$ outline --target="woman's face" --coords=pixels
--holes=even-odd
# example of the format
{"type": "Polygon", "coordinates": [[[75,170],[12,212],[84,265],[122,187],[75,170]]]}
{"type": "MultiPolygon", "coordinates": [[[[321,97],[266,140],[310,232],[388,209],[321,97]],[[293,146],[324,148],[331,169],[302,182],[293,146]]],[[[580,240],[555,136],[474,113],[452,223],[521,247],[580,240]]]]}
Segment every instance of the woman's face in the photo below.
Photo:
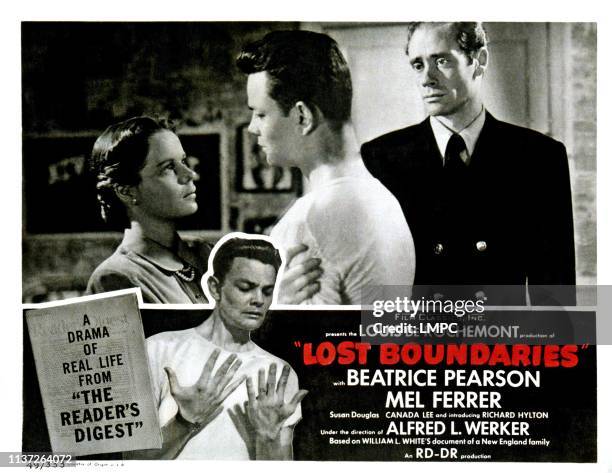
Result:
{"type": "Polygon", "coordinates": [[[171,220],[190,215],[196,212],[198,207],[196,201],[196,188],[193,181],[198,175],[188,167],[186,155],[178,138],[174,133],[168,130],[161,130],[149,137],[149,150],[144,166],[140,171],[141,182],[134,187],[134,195],[139,213],[165,220],[171,220]]]}

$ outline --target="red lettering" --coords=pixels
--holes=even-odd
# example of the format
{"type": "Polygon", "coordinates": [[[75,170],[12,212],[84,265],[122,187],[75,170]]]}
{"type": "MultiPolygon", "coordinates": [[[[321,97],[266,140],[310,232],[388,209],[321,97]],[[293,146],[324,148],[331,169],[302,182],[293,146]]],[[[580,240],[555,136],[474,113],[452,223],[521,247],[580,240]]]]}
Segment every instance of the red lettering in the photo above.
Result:
{"type": "Polygon", "coordinates": [[[512,358],[512,365],[517,366],[530,366],[531,363],[529,355],[530,355],[530,347],[526,345],[516,345],[513,347],[512,358]]]}
{"type": "Polygon", "coordinates": [[[460,365],[464,365],[467,363],[468,353],[468,345],[464,344],[459,345],[455,344],[447,346],[447,364],[451,365],[457,363],[460,365]]]}
{"type": "Polygon", "coordinates": [[[549,345],[544,347],[544,365],[547,367],[559,367],[559,345],[549,345]]]}
{"type": "Polygon", "coordinates": [[[492,352],[490,356],[488,364],[491,366],[494,366],[500,364],[507,366],[511,364],[511,359],[506,345],[494,345],[492,352]]]}
{"type": "Polygon", "coordinates": [[[399,348],[397,344],[381,344],[379,353],[380,363],[384,365],[389,365],[398,363],[399,359],[399,348]]]}
{"type": "Polygon", "coordinates": [[[576,366],[578,363],[578,358],[577,354],[578,348],[576,345],[566,345],[561,348],[561,355],[562,359],[561,364],[564,368],[570,368],[576,366]]]}
{"type": "Polygon", "coordinates": [[[313,352],[312,342],[304,344],[303,359],[305,365],[309,365],[318,364],[324,366],[330,365],[337,359],[338,364],[343,365],[353,364],[356,359],[359,364],[363,365],[367,363],[368,352],[371,348],[370,344],[366,343],[347,341],[340,342],[337,347],[332,342],[326,341],[319,344],[313,352]]]}
{"type": "Polygon", "coordinates": [[[444,346],[440,345],[424,345],[424,359],[425,363],[432,365],[441,363],[444,358],[444,346]]]}
{"type": "Polygon", "coordinates": [[[487,363],[489,357],[490,351],[489,347],[483,344],[474,344],[471,348],[471,365],[482,365],[487,363]]]}
{"type": "Polygon", "coordinates": [[[312,351],[312,343],[306,343],[305,345],[304,343],[303,354],[303,359],[304,365],[308,366],[309,365],[317,364],[317,360],[315,356],[313,356],[312,351]]]}
{"type": "Polygon", "coordinates": [[[422,350],[421,345],[415,344],[407,344],[402,347],[401,353],[401,357],[403,362],[408,365],[412,365],[417,363],[421,360],[422,350]]]}

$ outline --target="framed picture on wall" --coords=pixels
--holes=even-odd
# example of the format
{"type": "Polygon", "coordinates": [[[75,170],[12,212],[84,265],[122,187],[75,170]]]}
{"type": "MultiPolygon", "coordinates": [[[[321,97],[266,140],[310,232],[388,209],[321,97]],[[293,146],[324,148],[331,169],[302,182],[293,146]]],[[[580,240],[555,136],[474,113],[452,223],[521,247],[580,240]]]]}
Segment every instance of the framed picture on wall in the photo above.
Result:
{"type": "Polygon", "coordinates": [[[97,136],[92,135],[34,136],[23,136],[23,182],[24,222],[26,234],[55,234],[104,231],[108,230],[101,217],[96,195],[96,183],[94,177],[87,170],[87,160],[97,136]]]}
{"type": "Polygon", "coordinates": [[[237,162],[236,167],[236,188],[238,192],[261,193],[294,193],[301,194],[301,172],[295,168],[285,168],[268,164],[265,154],[257,143],[256,137],[248,132],[248,124],[244,124],[238,127],[236,149],[237,162]]]}
{"type": "MultiPolygon", "coordinates": [[[[26,234],[59,234],[122,231],[117,225],[108,224],[102,220],[96,194],[95,177],[87,170],[87,159],[98,135],[23,136],[23,165],[24,221],[26,234]]],[[[197,134],[179,134],[189,164],[198,174],[196,181],[198,209],[196,213],[179,222],[179,230],[222,230],[221,154],[220,150],[221,136],[218,132],[197,134]]]]}

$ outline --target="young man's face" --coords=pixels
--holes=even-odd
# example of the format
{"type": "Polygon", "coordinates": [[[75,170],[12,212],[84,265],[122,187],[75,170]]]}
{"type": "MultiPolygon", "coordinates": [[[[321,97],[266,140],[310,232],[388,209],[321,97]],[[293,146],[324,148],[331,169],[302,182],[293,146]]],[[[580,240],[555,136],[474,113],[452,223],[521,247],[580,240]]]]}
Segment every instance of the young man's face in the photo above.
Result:
{"type": "Polygon", "coordinates": [[[266,71],[248,75],[247,87],[248,105],[252,112],[252,116],[248,131],[258,137],[258,144],[265,153],[269,164],[280,166],[295,166],[299,164],[297,157],[299,147],[296,140],[299,135],[299,131],[292,118],[291,112],[285,115],[276,101],[269,96],[269,77],[266,71]]]}
{"type": "Polygon", "coordinates": [[[411,65],[414,70],[418,88],[428,113],[433,116],[449,116],[461,111],[465,107],[471,105],[478,97],[478,90],[479,84],[475,79],[476,62],[471,63],[459,47],[454,36],[452,26],[447,24],[421,24],[414,32],[410,40],[408,48],[408,54],[411,65]]]}
{"type": "Polygon", "coordinates": [[[244,257],[235,257],[232,262],[231,268],[227,273],[222,284],[218,288],[216,300],[220,316],[227,327],[248,331],[252,331],[260,327],[272,302],[273,293],[277,272],[274,266],[262,262],[258,260],[244,257]]]}

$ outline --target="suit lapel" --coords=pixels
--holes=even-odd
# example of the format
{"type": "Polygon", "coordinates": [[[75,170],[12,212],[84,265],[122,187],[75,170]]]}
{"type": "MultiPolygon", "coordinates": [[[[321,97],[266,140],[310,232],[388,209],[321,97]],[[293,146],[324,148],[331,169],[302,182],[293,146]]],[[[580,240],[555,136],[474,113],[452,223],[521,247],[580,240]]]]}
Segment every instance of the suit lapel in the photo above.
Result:
{"type": "Polygon", "coordinates": [[[422,123],[423,127],[423,139],[422,148],[425,152],[423,153],[427,160],[428,167],[435,169],[443,169],[443,157],[441,154],[432,129],[429,117],[422,123]]]}
{"type": "Polygon", "coordinates": [[[500,135],[499,130],[500,126],[500,122],[496,119],[486,110],[486,116],[483,128],[477,141],[471,160],[470,166],[479,167],[483,165],[485,160],[494,153],[498,154],[504,150],[504,145],[499,142],[500,135]]]}
{"type": "Polygon", "coordinates": [[[408,138],[407,142],[403,148],[403,153],[401,157],[402,162],[401,164],[404,171],[408,172],[412,169],[427,170],[434,171],[442,168],[442,160],[429,119],[429,117],[418,125],[413,136],[408,138]]]}

